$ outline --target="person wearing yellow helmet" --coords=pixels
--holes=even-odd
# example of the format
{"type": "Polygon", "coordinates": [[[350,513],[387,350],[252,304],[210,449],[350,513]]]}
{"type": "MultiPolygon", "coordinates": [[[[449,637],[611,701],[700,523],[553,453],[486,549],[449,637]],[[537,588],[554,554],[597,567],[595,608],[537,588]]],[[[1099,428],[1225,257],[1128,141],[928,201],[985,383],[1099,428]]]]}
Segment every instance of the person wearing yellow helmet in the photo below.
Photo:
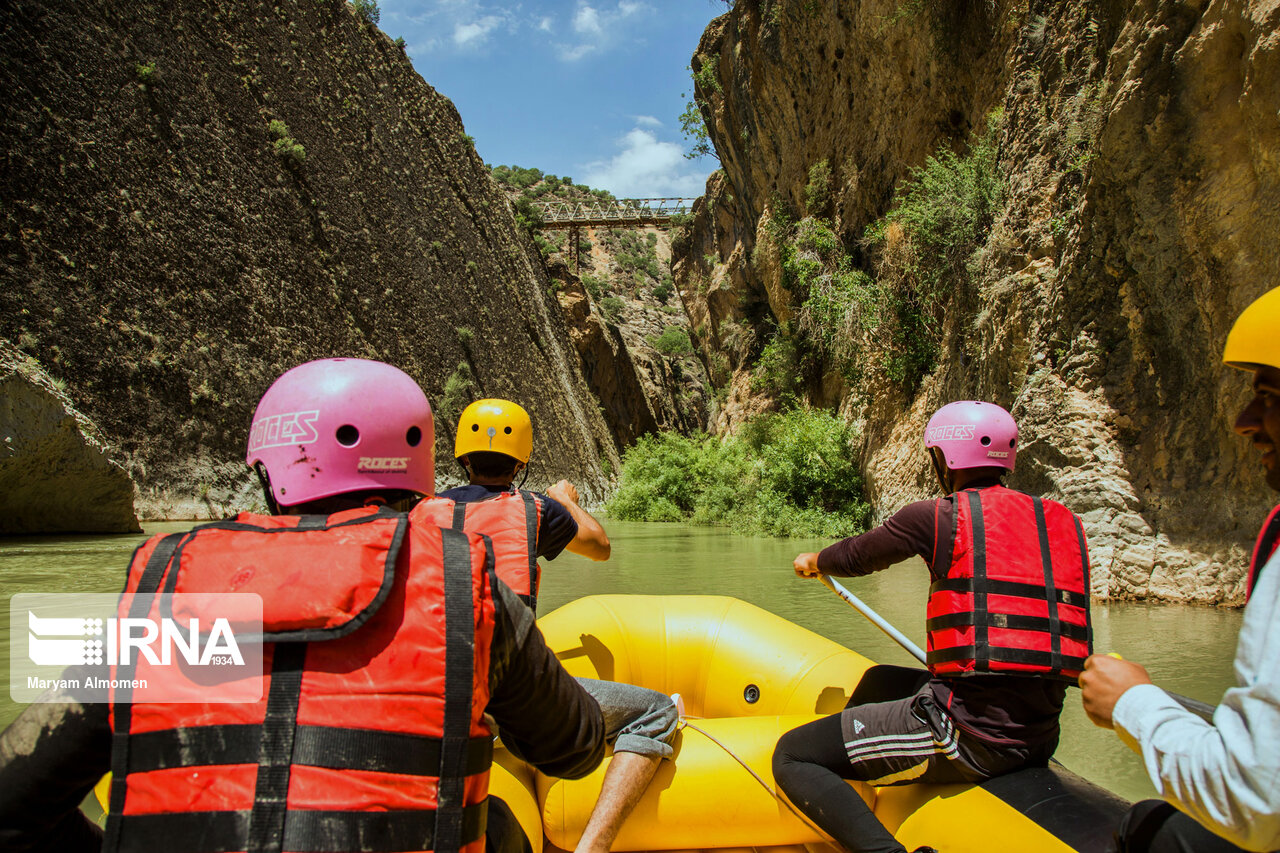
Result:
{"type": "MultiPolygon", "coordinates": [[[[1120,853],[1224,853],[1228,851],[1271,851],[1280,848],[1280,654],[1280,552],[1280,507],[1274,508],[1263,527],[1251,559],[1247,600],[1234,663],[1237,685],[1227,691],[1209,723],[1197,718],[1153,684],[1144,666],[1107,655],[1091,655],[1080,678],[1084,710],[1096,725],[1114,729],[1123,741],[1142,756],[1153,785],[1163,799],[1137,803],[1119,828],[1120,853]]],[[[1280,287],[1259,297],[1241,313],[1227,337],[1223,358],[1225,365],[1252,372],[1253,396],[1235,420],[1234,430],[1249,440],[1260,454],[1266,483],[1280,492],[1280,287]]]]}
{"type": "MultiPolygon", "coordinates": [[[[533,433],[530,417],[521,405],[502,399],[483,399],[470,404],[460,416],[455,441],[455,455],[468,477],[467,485],[444,491],[419,506],[419,511],[431,511],[439,524],[491,537],[497,575],[535,611],[541,571],[537,559],[552,560],[565,550],[599,561],[608,559],[612,551],[608,536],[598,521],[580,506],[577,487],[563,478],[543,494],[514,486],[516,477],[525,471],[532,455],[533,433]]],[[[581,678],[577,681],[596,699],[604,713],[607,739],[613,746],[613,756],[606,771],[600,796],[575,849],[576,853],[602,853],[609,850],[628,814],[636,805],[663,758],[668,758],[679,717],[671,696],[631,684],[581,678]]]]}

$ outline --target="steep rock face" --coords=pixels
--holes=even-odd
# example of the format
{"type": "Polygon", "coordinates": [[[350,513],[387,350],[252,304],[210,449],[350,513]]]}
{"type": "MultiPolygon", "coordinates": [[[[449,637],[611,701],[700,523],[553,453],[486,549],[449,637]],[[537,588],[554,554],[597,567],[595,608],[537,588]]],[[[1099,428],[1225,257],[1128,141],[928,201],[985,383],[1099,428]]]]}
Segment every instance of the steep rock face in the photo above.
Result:
{"type": "Polygon", "coordinates": [[[602,460],[617,461],[611,437],[585,384],[544,269],[531,262],[504,198],[496,192],[451,103],[422,81],[401,50],[339,0],[217,3],[20,2],[6,4],[0,35],[0,79],[7,95],[0,131],[8,157],[0,188],[5,201],[0,276],[0,333],[64,381],[75,404],[99,424],[139,486],[142,517],[202,516],[251,504],[256,496],[239,461],[254,402],[283,369],[311,358],[345,355],[384,359],[413,374],[437,404],[437,470],[452,475],[452,418],[470,393],[512,397],[528,407],[537,425],[531,485],[571,477],[591,499],[603,490],[602,460]]]}
{"type": "Polygon", "coordinates": [[[660,330],[645,322],[645,306],[633,304],[620,309],[635,316],[625,322],[610,321],[595,304],[578,276],[574,275],[563,260],[554,257],[548,261],[548,274],[558,283],[557,298],[565,315],[572,341],[580,359],[585,380],[599,402],[619,451],[632,444],[642,435],[671,428],[684,433],[706,429],[708,401],[702,384],[691,368],[701,367],[695,362],[682,369],[682,359],[669,358],[656,351],[646,338],[656,336],[660,330]]]}
{"type": "Polygon", "coordinates": [[[647,432],[672,429],[685,433],[706,430],[714,403],[705,371],[687,341],[689,320],[672,291],[670,230],[665,227],[628,225],[567,228],[554,222],[543,222],[538,204],[585,210],[616,201],[612,195],[533,168],[500,165],[492,170],[495,179],[517,212],[517,220],[528,223],[537,250],[534,261],[545,265],[561,306],[589,388],[598,399],[619,451],[647,432]],[[579,244],[575,251],[569,244],[576,234],[579,244]]]}
{"type": "MultiPolygon", "coordinates": [[[[950,399],[987,398],[1011,408],[1023,429],[1018,469],[1011,484],[1063,500],[1084,516],[1092,547],[1095,594],[1235,604],[1243,602],[1243,569],[1252,537],[1274,495],[1262,484],[1257,458],[1229,428],[1247,395],[1247,376],[1220,367],[1221,347],[1233,318],[1250,300],[1280,282],[1280,120],[1280,4],[1120,2],[924,3],[907,16],[890,0],[836,8],[798,2],[741,2],[708,29],[693,65],[713,67],[722,92],[701,88],[725,174],[711,183],[688,246],[677,246],[676,280],[693,316],[703,311],[711,328],[745,327],[751,337],[787,320],[803,296],[787,292],[768,224],[779,207],[804,210],[808,169],[823,159],[831,166],[833,196],[826,215],[869,276],[878,271],[862,232],[891,208],[893,190],[942,145],[962,152],[964,138],[998,107],[1004,113],[996,147],[1006,195],[969,266],[968,288],[948,296],[936,367],[912,390],[872,370],[851,386],[829,373],[808,376],[807,399],[837,406],[864,431],[864,469],[880,516],[934,488],[919,438],[929,413],[950,399]],[[733,298],[701,297],[699,279],[717,280],[733,298]],[[700,259],[714,246],[722,263],[707,270],[700,259]]],[[[717,332],[701,340],[709,361],[723,357],[735,375],[720,429],[732,429],[748,407],[766,404],[747,380],[760,352],[759,342],[731,347],[717,332]]]]}
{"type": "Polygon", "coordinates": [[[37,532],[118,533],[140,531],[133,509],[133,485],[123,468],[109,459],[96,426],[74,408],[55,382],[30,359],[0,339],[0,534],[21,534],[37,532]]]}

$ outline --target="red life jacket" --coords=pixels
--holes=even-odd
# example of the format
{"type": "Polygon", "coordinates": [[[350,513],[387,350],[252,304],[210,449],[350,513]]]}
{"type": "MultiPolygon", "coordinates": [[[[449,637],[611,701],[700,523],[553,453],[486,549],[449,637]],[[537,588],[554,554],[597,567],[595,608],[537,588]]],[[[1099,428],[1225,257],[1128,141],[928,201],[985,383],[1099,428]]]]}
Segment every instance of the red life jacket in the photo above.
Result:
{"type": "Polygon", "coordinates": [[[1247,598],[1252,596],[1258,577],[1262,569],[1274,553],[1280,543],[1280,506],[1276,506],[1272,511],[1264,523],[1255,544],[1251,560],[1247,592],[1247,598]]]}
{"type": "MultiPolygon", "coordinates": [[[[147,704],[144,692],[116,689],[111,707],[113,776],[104,849],[111,851],[482,851],[493,737],[481,716],[489,698],[488,675],[494,624],[491,565],[483,539],[434,526],[424,519],[367,507],[326,516],[241,516],[181,533],[154,537],[136,551],[121,600],[122,615],[144,616],[158,609],[154,593],[256,592],[263,598],[263,697],[258,703],[147,704]]],[[[148,663],[116,666],[112,679],[146,678],[148,663]]]]}
{"type": "Polygon", "coordinates": [[[954,505],[952,541],[937,543],[933,569],[946,577],[932,583],[927,608],[927,658],[929,670],[935,675],[958,676],[986,673],[1042,675],[1075,682],[1091,649],[1092,636],[1089,610],[1089,564],[1085,536],[1079,517],[1057,502],[1040,499],[1000,486],[959,491],[940,500],[954,505]]]}
{"type": "Polygon", "coordinates": [[[537,595],[540,584],[541,569],[537,561],[537,544],[542,514],[542,501],[535,493],[521,489],[498,493],[478,501],[458,502],[438,496],[420,502],[414,511],[427,513],[435,524],[486,536],[492,540],[497,576],[536,612],[537,595]]]}

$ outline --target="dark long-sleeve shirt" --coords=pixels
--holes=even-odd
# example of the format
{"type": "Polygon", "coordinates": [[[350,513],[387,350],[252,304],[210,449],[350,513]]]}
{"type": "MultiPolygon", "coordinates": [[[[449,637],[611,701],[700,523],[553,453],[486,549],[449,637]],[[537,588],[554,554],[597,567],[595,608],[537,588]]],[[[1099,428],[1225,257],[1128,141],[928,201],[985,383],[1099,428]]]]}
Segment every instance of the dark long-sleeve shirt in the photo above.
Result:
{"type": "MultiPolygon", "coordinates": [[[[955,678],[935,677],[930,684],[936,702],[949,711],[958,726],[972,735],[994,743],[1023,745],[1051,753],[1057,742],[1059,731],[1058,719],[1065,699],[1066,683],[1046,678],[1005,675],[975,675],[955,678]]],[[[834,576],[857,577],[880,571],[916,556],[924,559],[935,582],[946,574],[938,570],[937,548],[951,542],[954,525],[954,502],[944,498],[909,503],[879,526],[866,533],[834,543],[818,555],[819,570],[834,576]]],[[[973,483],[973,489],[998,484],[996,480],[973,483]]]]}
{"type": "MultiPolygon", "coordinates": [[[[99,850],[102,833],[78,811],[78,805],[109,768],[111,736],[107,705],[71,702],[31,704],[0,736],[0,850],[74,852],[99,850]]],[[[604,720],[598,704],[561,666],[535,626],[532,612],[500,580],[494,592],[495,622],[490,665],[490,700],[487,709],[501,728],[504,745],[548,775],[570,778],[583,777],[598,765],[605,753],[604,720]]]]}

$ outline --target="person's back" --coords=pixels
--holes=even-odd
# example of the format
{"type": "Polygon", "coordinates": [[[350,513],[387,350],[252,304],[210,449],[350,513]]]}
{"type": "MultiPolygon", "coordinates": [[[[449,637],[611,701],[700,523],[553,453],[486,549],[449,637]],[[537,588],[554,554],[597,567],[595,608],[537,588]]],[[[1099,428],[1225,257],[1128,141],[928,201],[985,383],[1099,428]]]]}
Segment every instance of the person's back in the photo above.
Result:
{"type": "MultiPolygon", "coordinates": [[[[455,849],[479,840],[484,832],[482,779],[491,753],[491,735],[481,716],[489,700],[488,676],[494,628],[492,595],[472,596],[486,585],[484,541],[370,506],[323,516],[238,516],[233,522],[205,525],[176,536],[181,561],[171,559],[170,537],[151,541],[138,552],[129,571],[125,601],[146,601],[166,587],[191,595],[229,589],[262,595],[267,688],[258,703],[113,703],[116,773],[111,793],[107,837],[111,842],[164,835],[175,840],[200,837],[222,849],[240,849],[270,837],[284,837],[286,849],[310,849],[318,843],[359,851],[366,838],[380,836],[430,848],[455,849]],[[243,816],[209,825],[209,811],[243,816]],[[456,755],[449,755],[446,736],[463,738],[456,755]],[[443,696],[421,684],[443,682],[443,696]],[[442,600],[446,617],[440,621],[434,605],[442,600]],[[252,556],[252,572],[242,569],[245,556],[252,556]]],[[[140,659],[131,677],[147,678],[147,663],[140,659]]]]}
{"type": "Polygon", "coordinates": [[[108,766],[113,772],[106,837],[107,849],[225,849],[480,850],[487,813],[504,807],[485,795],[493,740],[483,714],[492,713],[522,756],[549,774],[576,777],[591,771],[603,755],[603,720],[596,704],[559,665],[533,626],[529,612],[504,584],[492,580],[492,559],[483,537],[437,526],[422,512],[398,512],[434,490],[431,408],[414,381],[388,364],[336,358],[302,365],[279,378],[258,405],[246,460],[260,476],[271,515],[249,514],[150,540],[134,555],[121,607],[144,615],[160,606],[154,593],[256,593],[263,601],[264,688],[258,701],[170,703],[117,691],[111,706],[33,706],[0,739],[0,841],[61,850],[96,848],[74,807],[108,766]]]}
{"type": "MultiPolygon", "coordinates": [[[[541,572],[537,558],[554,559],[566,550],[597,561],[607,560],[611,553],[610,540],[599,522],[579,505],[576,487],[562,479],[542,494],[515,486],[514,479],[527,465],[532,454],[532,422],[524,408],[508,400],[486,399],[471,403],[460,416],[454,454],[468,476],[468,484],[445,491],[419,506],[439,523],[491,537],[497,574],[536,611],[541,572]]],[[[673,700],[660,692],[630,684],[581,678],[577,681],[598,701],[604,714],[608,739],[614,751],[603,781],[601,793],[575,848],[578,853],[607,851],[655,773],[661,759],[670,757],[678,716],[673,700]]]]}
{"type": "Polygon", "coordinates": [[[929,421],[924,440],[945,496],[908,504],[872,531],[796,557],[793,568],[801,578],[820,575],[863,576],[919,556],[929,567],[931,578],[926,627],[928,672],[904,673],[888,666],[870,669],[843,712],[790,731],[779,740],[773,759],[774,778],[793,802],[846,849],[871,853],[901,853],[905,850],[842,779],[887,786],[917,782],[973,782],[1026,767],[1046,764],[1056,748],[1066,687],[1076,677],[1090,648],[1087,546],[1079,519],[1063,505],[1004,487],[1000,477],[1013,470],[1018,429],[1009,413],[995,404],[964,400],[942,407],[929,421]]]}

